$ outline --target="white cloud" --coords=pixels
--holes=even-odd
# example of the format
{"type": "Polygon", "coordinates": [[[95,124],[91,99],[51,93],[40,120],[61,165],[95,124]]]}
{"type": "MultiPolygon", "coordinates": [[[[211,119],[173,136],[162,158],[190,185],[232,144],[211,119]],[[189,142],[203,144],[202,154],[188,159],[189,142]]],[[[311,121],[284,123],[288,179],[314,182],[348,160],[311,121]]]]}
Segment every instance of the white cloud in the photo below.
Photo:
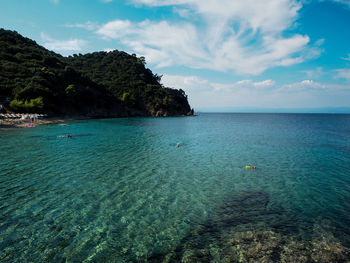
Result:
{"type": "Polygon", "coordinates": [[[350,61],[350,55],[349,53],[347,57],[340,58],[347,61],[350,61]]]}
{"type": "Polygon", "coordinates": [[[319,39],[315,42],[315,46],[322,46],[324,44],[325,40],[326,39],[319,39]]]}
{"type": "Polygon", "coordinates": [[[200,48],[197,44],[199,40],[195,27],[190,24],[184,24],[180,26],[171,25],[165,21],[155,23],[147,20],[137,24],[134,24],[129,21],[116,20],[103,25],[96,33],[107,39],[118,39],[124,44],[133,49],[133,51],[146,57],[148,62],[156,65],[159,67],[163,67],[173,65],[180,65],[184,64],[191,67],[199,68],[202,63],[209,63],[209,59],[206,52],[200,48]]]}
{"type": "Polygon", "coordinates": [[[311,80],[306,80],[281,86],[276,84],[274,80],[254,81],[249,79],[237,81],[233,83],[222,83],[214,82],[195,76],[164,75],[161,82],[166,86],[182,89],[188,94],[189,101],[192,107],[196,109],[231,108],[281,108],[324,107],[349,106],[350,85],[335,85],[318,83],[311,80]]]}
{"type": "Polygon", "coordinates": [[[164,75],[162,79],[162,83],[166,86],[175,88],[180,89],[180,88],[190,93],[194,91],[196,92],[217,91],[227,90],[248,89],[256,89],[271,88],[275,86],[275,80],[266,80],[258,82],[255,82],[251,80],[241,80],[231,84],[227,84],[211,82],[197,76],[188,76],[168,75],[164,75]]]}
{"type": "Polygon", "coordinates": [[[219,1],[215,0],[134,0],[134,3],[139,4],[144,4],[150,6],[183,6],[193,10],[208,21],[218,24],[233,22],[237,22],[245,24],[244,26],[255,30],[255,31],[259,29],[265,32],[280,32],[284,30],[294,21],[301,6],[297,1],[291,0],[262,0],[258,1],[254,0],[238,0],[234,1],[230,0],[223,0],[219,1]]]}
{"type": "Polygon", "coordinates": [[[178,89],[182,89],[190,93],[194,91],[201,92],[214,90],[214,86],[207,80],[201,78],[197,76],[189,76],[167,75],[163,75],[162,80],[161,82],[166,86],[178,89]]]}
{"type": "Polygon", "coordinates": [[[304,72],[306,74],[307,78],[311,79],[314,78],[314,79],[319,77],[325,74],[325,72],[323,72],[323,68],[321,67],[317,67],[316,69],[301,71],[304,72]]]}
{"type": "Polygon", "coordinates": [[[189,9],[174,7],[173,10],[173,12],[178,14],[181,17],[185,18],[189,18],[191,14],[191,11],[189,9]]]}
{"type": "Polygon", "coordinates": [[[339,69],[335,70],[336,73],[335,78],[345,79],[350,82],[350,69],[339,69]]]}
{"type": "Polygon", "coordinates": [[[332,0],[332,1],[344,4],[350,7],[350,0],[332,0]]]}
{"type": "Polygon", "coordinates": [[[126,31],[131,29],[132,25],[130,21],[126,20],[115,20],[104,25],[97,30],[97,33],[107,39],[116,39],[124,37],[128,32],[126,32],[126,31]]]}
{"type": "Polygon", "coordinates": [[[43,44],[47,49],[55,51],[64,51],[62,52],[71,51],[81,51],[83,46],[84,46],[88,43],[84,40],[78,39],[61,40],[57,40],[52,38],[46,34],[45,33],[41,33],[41,37],[44,44],[43,44]]]}
{"type": "Polygon", "coordinates": [[[88,22],[81,24],[69,24],[65,25],[65,27],[72,28],[81,28],[92,31],[95,30],[97,30],[99,28],[98,24],[94,22],[88,21],[88,22]]]}
{"type": "Polygon", "coordinates": [[[287,37],[283,36],[283,32],[292,27],[297,18],[301,4],[294,0],[238,0],[234,1],[228,0],[217,1],[213,0],[133,0],[136,5],[142,4],[154,7],[161,6],[172,6],[175,13],[182,17],[195,16],[196,23],[187,22],[152,21],[146,20],[137,24],[127,20],[115,20],[100,26],[96,33],[106,39],[113,39],[118,40],[138,54],[146,57],[148,62],[158,67],[177,66],[186,66],[194,68],[202,68],[220,71],[232,71],[242,74],[260,74],[269,68],[279,66],[288,66],[300,63],[307,59],[319,56],[321,40],[309,47],[310,40],[308,36],[296,34],[287,37]]]}
{"type": "Polygon", "coordinates": [[[264,88],[271,87],[275,86],[275,81],[273,80],[266,80],[259,82],[255,82],[254,85],[255,87],[260,88],[264,88]]]}
{"type": "Polygon", "coordinates": [[[327,88],[326,85],[323,85],[312,80],[303,80],[303,81],[295,83],[284,85],[282,86],[280,90],[282,91],[293,92],[307,91],[318,90],[324,90],[327,88]]]}
{"type": "Polygon", "coordinates": [[[240,107],[249,105],[249,103],[254,103],[250,105],[258,105],[260,100],[269,100],[265,94],[270,94],[270,90],[276,90],[275,81],[271,80],[267,80],[256,82],[249,80],[242,80],[231,83],[225,83],[211,82],[205,79],[195,76],[164,75],[161,82],[166,86],[184,90],[189,96],[189,103],[196,108],[221,107],[235,106],[240,107]]]}

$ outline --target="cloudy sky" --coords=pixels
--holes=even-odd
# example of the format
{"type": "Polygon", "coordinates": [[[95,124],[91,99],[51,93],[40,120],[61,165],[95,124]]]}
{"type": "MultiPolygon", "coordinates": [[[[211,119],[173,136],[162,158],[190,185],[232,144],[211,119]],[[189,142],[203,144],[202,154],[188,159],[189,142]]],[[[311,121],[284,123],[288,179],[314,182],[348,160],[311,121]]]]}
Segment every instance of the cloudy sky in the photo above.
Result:
{"type": "Polygon", "coordinates": [[[162,81],[165,86],[184,89],[189,96],[190,104],[196,109],[206,111],[221,111],[279,109],[304,109],[334,107],[350,107],[350,0],[124,0],[0,0],[0,27],[17,31],[49,49],[64,55],[97,51],[123,50],[146,58],[147,65],[153,72],[163,76],[162,81]]]}

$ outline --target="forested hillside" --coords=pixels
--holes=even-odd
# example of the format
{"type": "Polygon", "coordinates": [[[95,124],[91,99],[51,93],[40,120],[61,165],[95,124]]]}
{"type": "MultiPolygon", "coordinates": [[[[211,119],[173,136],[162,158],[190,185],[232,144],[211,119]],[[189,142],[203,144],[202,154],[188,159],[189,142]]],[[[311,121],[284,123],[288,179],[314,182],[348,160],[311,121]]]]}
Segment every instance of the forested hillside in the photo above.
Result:
{"type": "Polygon", "coordinates": [[[110,53],[102,52],[84,55],[75,55],[71,57],[65,58],[40,46],[35,42],[22,36],[16,32],[0,29],[0,97],[10,97],[12,102],[5,108],[9,111],[18,112],[47,112],[51,114],[86,114],[92,116],[159,116],[186,115],[190,110],[186,95],[181,91],[162,87],[159,82],[160,78],[145,67],[144,59],[129,55],[124,52],[115,51],[110,53]]]}
{"type": "Polygon", "coordinates": [[[148,112],[152,115],[168,115],[187,114],[191,110],[188,104],[186,96],[182,90],[176,90],[165,88],[160,84],[161,76],[155,75],[150,70],[145,67],[145,59],[142,57],[139,58],[134,55],[130,55],[124,52],[116,51],[111,52],[96,52],[91,54],[70,56],[64,59],[70,66],[90,79],[106,88],[114,97],[124,102],[129,107],[141,112],[148,112]]]}

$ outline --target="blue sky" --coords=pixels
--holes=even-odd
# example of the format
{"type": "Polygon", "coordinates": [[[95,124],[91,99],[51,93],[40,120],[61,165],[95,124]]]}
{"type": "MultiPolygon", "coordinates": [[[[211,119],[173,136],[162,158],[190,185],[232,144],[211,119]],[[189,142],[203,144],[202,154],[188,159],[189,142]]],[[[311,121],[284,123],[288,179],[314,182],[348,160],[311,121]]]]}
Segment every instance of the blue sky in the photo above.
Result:
{"type": "Polygon", "coordinates": [[[189,96],[190,103],[195,109],[219,111],[258,109],[298,109],[340,107],[350,107],[350,0],[234,0],[87,0],[0,0],[0,27],[17,31],[49,49],[64,55],[116,49],[146,57],[147,65],[153,72],[163,76],[162,81],[164,85],[184,89],[189,96]]]}

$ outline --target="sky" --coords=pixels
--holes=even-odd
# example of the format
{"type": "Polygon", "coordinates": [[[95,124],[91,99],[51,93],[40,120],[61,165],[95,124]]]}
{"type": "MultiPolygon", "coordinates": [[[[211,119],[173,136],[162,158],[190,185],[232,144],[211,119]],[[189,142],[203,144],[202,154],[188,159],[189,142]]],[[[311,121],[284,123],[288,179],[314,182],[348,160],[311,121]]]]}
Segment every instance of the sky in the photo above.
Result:
{"type": "Polygon", "coordinates": [[[33,39],[39,44],[64,56],[101,51],[119,50],[145,57],[147,65],[153,72],[163,76],[162,83],[166,86],[184,90],[188,96],[191,106],[200,111],[312,111],[317,110],[350,112],[350,0],[176,0],[0,0],[0,27],[16,31],[26,37],[33,39]]]}

